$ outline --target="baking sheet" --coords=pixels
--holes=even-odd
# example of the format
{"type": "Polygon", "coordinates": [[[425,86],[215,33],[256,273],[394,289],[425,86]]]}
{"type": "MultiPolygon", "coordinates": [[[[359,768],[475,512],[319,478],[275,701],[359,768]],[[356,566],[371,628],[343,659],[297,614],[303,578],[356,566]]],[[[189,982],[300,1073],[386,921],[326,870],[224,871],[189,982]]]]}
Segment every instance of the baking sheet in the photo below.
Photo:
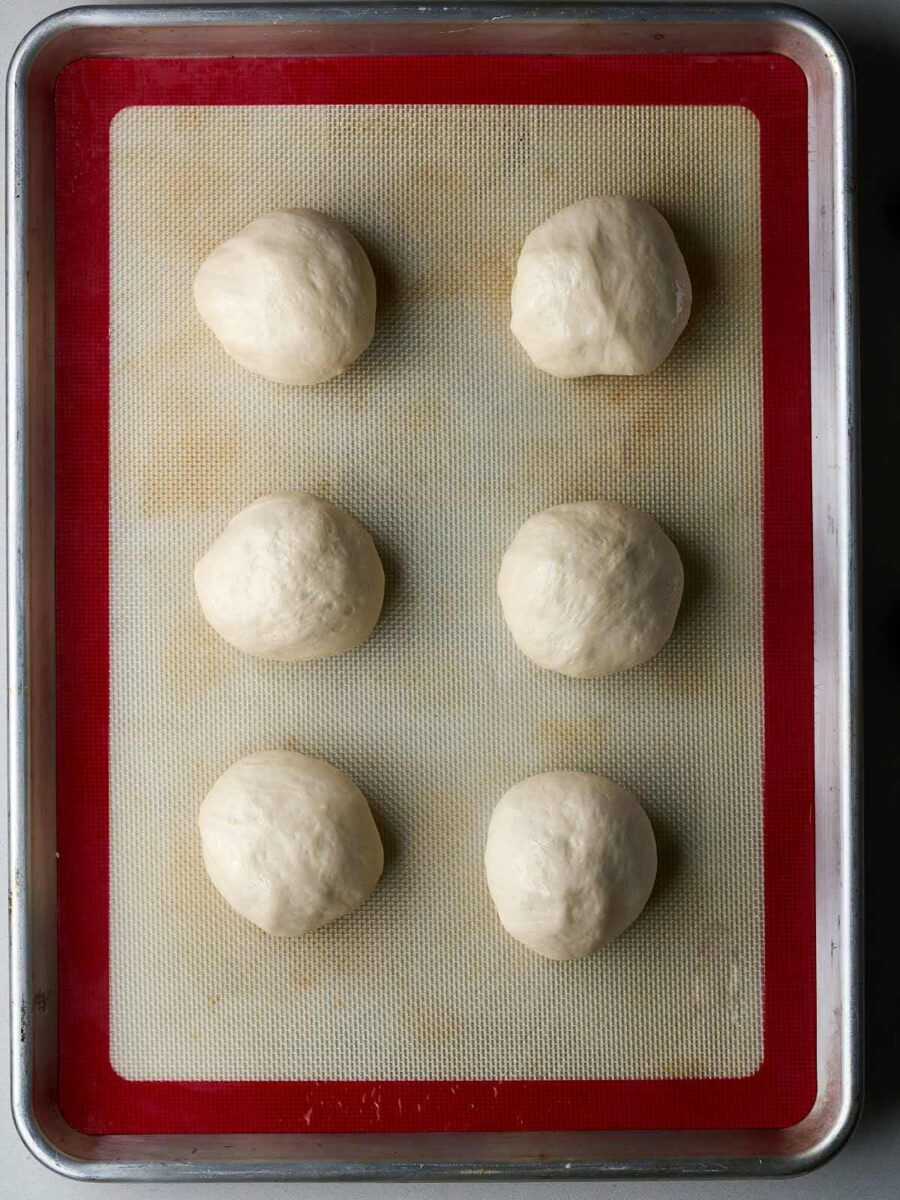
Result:
{"type": "Polygon", "coordinates": [[[111,1060],[127,1079],[349,1079],[636,1078],[750,1075],[759,1064],[762,1042],[760,408],[758,141],[755,117],[738,107],[266,106],[124,109],[111,128],[111,716],[110,720],[111,1060]],[[645,196],[671,219],[696,286],[693,321],[667,364],[647,379],[557,381],[535,372],[508,332],[508,294],[520,241],[547,214],[586,195],[620,191],[645,196]],[[685,606],[672,641],[654,662],[605,681],[575,681],[538,671],[513,648],[492,589],[499,558],[520,523],[539,507],[594,496],[616,498],[651,511],[680,546],[688,570],[685,606]],[[231,914],[204,876],[195,825],[197,805],[220,771],[245,752],[281,745],[330,758],[369,796],[389,849],[381,887],[361,911],[305,940],[272,940],[231,914]],[[561,965],[540,961],[501,932],[482,880],[481,851],[492,804],[518,778],[555,767],[605,771],[643,799],[661,842],[660,882],[644,917],[618,941],[590,960],[561,965]],[[386,610],[374,637],[355,653],[317,664],[270,664],[242,657],[207,629],[193,597],[191,566],[232,514],[262,492],[305,487],[345,505],[371,528],[389,570],[386,610]],[[249,376],[227,358],[193,313],[189,284],[211,246],[262,211],[292,203],[319,207],[349,224],[369,251],[380,279],[380,320],[371,350],[345,377],[313,389],[289,389],[249,376]]]}

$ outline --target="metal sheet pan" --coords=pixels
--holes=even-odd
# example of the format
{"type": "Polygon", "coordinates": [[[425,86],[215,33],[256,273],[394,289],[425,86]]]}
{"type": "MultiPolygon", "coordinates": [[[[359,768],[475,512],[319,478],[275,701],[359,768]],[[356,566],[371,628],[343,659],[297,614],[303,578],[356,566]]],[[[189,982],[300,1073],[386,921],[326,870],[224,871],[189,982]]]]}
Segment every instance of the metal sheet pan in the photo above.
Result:
{"type": "Polygon", "coordinates": [[[279,1178],[316,1179],[556,1178],[789,1173],[816,1165],[837,1149],[853,1127],[860,1100],[859,993],[859,846],[856,534],[856,369],[853,236],[852,87],[850,67],[839,43],[820,23],[795,9],[761,6],[512,6],[466,5],[90,8],[62,12],[31,31],[12,62],[8,88],[8,388],[11,980],[14,1115],[22,1136],[41,1161],[72,1177],[104,1179],[279,1178]],[[819,1093],[810,1115],[790,1130],[465,1134],[122,1136],[87,1137],[67,1125],[56,1103],[53,467],[53,87],[59,71],[76,58],[94,56],[571,52],[695,53],[775,52],[789,56],[804,70],[809,84],[811,349],[813,422],[813,524],[816,686],[816,827],[819,1093]]]}

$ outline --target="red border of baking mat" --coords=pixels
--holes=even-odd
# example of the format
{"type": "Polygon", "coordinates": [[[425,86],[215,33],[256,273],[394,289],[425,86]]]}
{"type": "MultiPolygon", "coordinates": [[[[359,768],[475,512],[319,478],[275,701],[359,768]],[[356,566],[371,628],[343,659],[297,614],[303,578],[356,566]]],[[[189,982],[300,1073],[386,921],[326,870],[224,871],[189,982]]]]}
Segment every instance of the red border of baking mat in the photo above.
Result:
{"type": "Polygon", "coordinates": [[[811,449],[808,297],[806,84],[793,62],[775,55],[661,56],[455,56],[387,58],[85,59],[68,66],[57,85],[57,466],[57,681],[60,1103],[70,1124],[88,1133],[454,1131],[458,1130],[785,1127],[808,1113],[816,1091],[811,449]],[[755,1076],[737,1079],[399,1082],[131,1082],[115,1074],[109,1060],[108,720],[109,666],[108,260],[109,126],[116,112],[129,105],[379,103],[736,104],[752,109],[760,122],[764,386],[764,880],[765,884],[764,1061],[755,1076]]]}

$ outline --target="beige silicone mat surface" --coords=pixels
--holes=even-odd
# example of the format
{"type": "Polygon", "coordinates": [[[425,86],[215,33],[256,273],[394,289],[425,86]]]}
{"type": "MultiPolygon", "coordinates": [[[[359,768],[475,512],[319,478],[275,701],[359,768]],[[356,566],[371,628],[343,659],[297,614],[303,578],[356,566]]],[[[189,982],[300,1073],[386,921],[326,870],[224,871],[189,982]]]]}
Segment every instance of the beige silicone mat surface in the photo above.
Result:
{"type": "Polygon", "coordinates": [[[111,1044],[112,1066],[128,1079],[400,1079],[738,1076],[757,1069],[762,1043],[760,423],[761,419],[758,134],[754,116],[739,107],[130,107],[111,129],[111,1044]],[[644,196],[672,221],[694,279],[694,317],[668,362],[650,377],[559,381],[535,371],[508,331],[509,293],[519,246],[530,229],[558,208],[595,193],[644,196]],[[231,913],[205,878],[196,828],[197,807],[219,773],[244,753],[283,746],[330,759],[368,795],[388,848],[388,869],[371,901],[353,915],[304,939],[272,939],[231,913]],[[650,664],[604,680],[577,681],[536,669],[512,645],[493,588],[503,550],[527,516],[551,504],[608,497],[649,510],[678,544],[686,564],[686,599],[672,640],[650,664]],[[537,958],[501,931],[483,881],[482,848],[492,805],[514,781],[554,767],[602,771],[636,791],[650,813],[662,851],[658,886],[643,917],[617,941],[592,958],[562,965],[537,958]],[[206,627],[194,597],[191,566],[234,513],[266,491],[306,488],[346,506],[371,529],[388,568],[387,604],[375,635],[355,653],[294,666],[243,657],[206,627]],[[346,222],[370,252],[380,283],[380,315],[372,348],[344,377],[308,390],[279,386],[247,374],[227,357],[193,312],[191,278],[206,252],[259,213],[288,205],[315,206],[346,222]]]}

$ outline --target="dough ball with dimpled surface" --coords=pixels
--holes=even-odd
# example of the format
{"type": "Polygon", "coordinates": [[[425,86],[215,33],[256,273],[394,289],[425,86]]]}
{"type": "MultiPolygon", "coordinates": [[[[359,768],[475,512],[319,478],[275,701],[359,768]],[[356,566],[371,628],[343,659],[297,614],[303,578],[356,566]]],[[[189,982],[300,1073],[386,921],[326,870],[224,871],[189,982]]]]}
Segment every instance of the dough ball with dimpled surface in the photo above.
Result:
{"type": "Polygon", "coordinates": [[[261,216],[213,250],[201,265],[194,280],[194,300],[201,316],[228,354],[247,369],[277,383],[314,385],[340,374],[369,346],[375,327],[376,285],[371,265],[362,247],[348,230],[328,216],[310,209],[288,209],[261,216]]]}
{"type": "Polygon", "coordinates": [[[676,548],[650,515],[618,503],[597,500],[554,506],[528,519],[518,532],[502,559],[497,588],[506,622],[519,648],[539,666],[578,678],[590,678],[609,674],[641,664],[659,651],[672,633],[683,591],[683,567],[676,548]]]}
{"type": "Polygon", "coordinates": [[[486,879],[500,919],[508,933],[534,951],[550,959],[565,960],[590,955],[623,932],[641,913],[653,889],[657,867],[657,851],[652,827],[646,813],[632,794],[606,778],[593,774],[564,771],[533,776],[512,787],[497,804],[490,822],[485,851],[486,879]]]}
{"type": "Polygon", "coordinates": [[[638,375],[653,371],[665,360],[688,322],[693,295],[686,265],[671,228],[658,210],[640,199],[620,195],[586,199],[555,214],[528,235],[521,251],[513,287],[511,329],[537,368],[562,378],[596,375],[638,375]]]}
{"type": "Polygon", "coordinates": [[[370,532],[347,511],[309,493],[290,492],[261,497],[235,516],[196,565],[194,574],[197,596],[207,621],[226,641],[248,654],[294,662],[330,657],[356,647],[370,635],[380,616],[384,593],[384,571],[370,532]]]}
{"type": "Polygon", "coordinates": [[[205,866],[213,885],[239,914],[271,934],[296,937],[336,920],[361,905],[373,891],[383,871],[384,856],[380,837],[365,796],[347,776],[326,761],[283,750],[254,753],[234,764],[218,779],[201,805],[198,818],[205,866]]]}

